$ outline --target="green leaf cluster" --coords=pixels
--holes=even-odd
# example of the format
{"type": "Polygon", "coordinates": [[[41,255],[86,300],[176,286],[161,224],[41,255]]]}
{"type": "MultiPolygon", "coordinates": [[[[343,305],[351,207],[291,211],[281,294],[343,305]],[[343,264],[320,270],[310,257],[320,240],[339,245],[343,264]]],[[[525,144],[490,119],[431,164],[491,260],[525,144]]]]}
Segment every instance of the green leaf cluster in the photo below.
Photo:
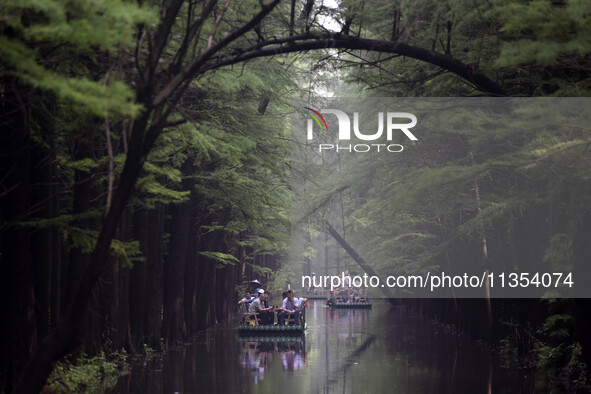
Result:
{"type": "Polygon", "coordinates": [[[16,77],[24,84],[55,93],[57,97],[80,105],[96,115],[120,114],[137,115],[141,108],[134,103],[135,99],[133,92],[124,82],[111,78],[107,84],[95,73],[102,56],[115,56],[117,52],[131,49],[135,25],[155,23],[156,11],[145,6],[141,7],[127,1],[113,0],[98,2],[50,0],[36,1],[4,1],[0,7],[2,15],[0,42],[0,77],[16,77]],[[81,56],[88,59],[87,65],[77,61],[81,56]]]}
{"type": "Polygon", "coordinates": [[[82,352],[74,361],[67,358],[58,362],[48,379],[47,384],[52,391],[56,393],[86,392],[89,393],[101,393],[113,389],[116,385],[119,379],[129,373],[129,368],[128,355],[125,350],[121,350],[108,354],[103,351],[91,358],[82,352]]]}

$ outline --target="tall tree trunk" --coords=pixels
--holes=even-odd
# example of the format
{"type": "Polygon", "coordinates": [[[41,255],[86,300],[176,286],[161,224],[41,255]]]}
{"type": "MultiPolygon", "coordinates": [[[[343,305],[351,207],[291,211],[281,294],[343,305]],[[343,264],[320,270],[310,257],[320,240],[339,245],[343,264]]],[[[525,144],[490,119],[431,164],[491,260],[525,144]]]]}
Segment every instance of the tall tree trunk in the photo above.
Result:
{"type": "MultiPolygon", "coordinates": [[[[88,254],[83,254],[81,247],[77,246],[71,245],[65,270],[64,291],[62,295],[63,302],[62,307],[64,310],[70,304],[75,296],[76,288],[82,277],[84,271],[88,265],[90,257],[88,254]]],[[[74,178],[75,183],[73,193],[72,212],[73,216],[79,215],[90,211],[91,191],[91,176],[88,172],[75,169],[74,178]]],[[[74,159],[79,160],[86,159],[93,156],[92,148],[88,140],[79,139],[75,141],[75,148],[74,159]]],[[[75,219],[72,225],[85,229],[89,228],[92,222],[87,219],[75,219]]]]}
{"type": "MultiPolygon", "coordinates": [[[[489,339],[492,332],[492,316],[491,293],[489,274],[489,265],[487,241],[484,223],[481,217],[480,225],[481,235],[482,257],[483,265],[486,273],[484,286],[485,292],[485,299],[484,299],[486,311],[486,318],[485,337],[489,339]]],[[[474,180],[474,192],[477,208],[478,215],[481,215],[482,210],[480,196],[480,190],[478,180],[474,180]]],[[[474,166],[474,157],[473,152],[470,152],[472,163],[474,166]]]]}
{"type": "Polygon", "coordinates": [[[133,354],[143,351],[143,345],[145,343],[145,327],[144,320],[146,317],[147,301],[146,296],[147,278],[148,252],[148,225],[147,221],[148,213],[144,207],[135,210],[133,218],[133,238],[140,243],[140,247],[144,260],[135,262],[131,270],[130,275],[129,303],[130,309],[129,317],[130,331],[129,346],[133,354]]]}
{"type": "MultiPolygon", "coordinates": [[[[35,294],[36,316],[39,338],[43,338],[49,333],[51,309],[51,287],[52,269],[54,254],[52,237],[55,232],[51,227],[39,229],[33,232],[31,240],[32,246],[32,260],[35,283],[35,294]]],[[[53,205],[53,199],[58,198],[52,192],[54,158],[52,152],[36,144],[33,150],[33,162],[32,181],[35,186],[33,190],[33,204],[40,207],[35,217],[48,219],[54,216],[53,205]]]]}
{"type": "MultiPolygon", "coordinates": [[[[117,305],[112,305],[112,314],[114,321],[113,327],[108,327],[112,333],[111,337],[112,343],[115,349],[121,349],[129,340],[128,336],[129,330],[129,284],[130,268],[124,265],[121,259],[117,258],[113,265],[114,267],[113,272],[117,271],[117,278],[113,277],[113,293],[111,299],[117,305]]],[[[119,231],[119,239],[123,240],[127,240],[131,238],[132,210],[126,209],[120,222],[119,231]]]]}
{"type": "Polygon", "coordinates": [[[163,305],[163,252],[162,237],[164,233],[163,220],[163,207],[158,203],[155,209],[148,211],[147,218],[148,230],[147,234],[146,257],[146,276],[145,301],[146,309],[144,322],[146,339],[145,343],[154,349],[160,349],[160,342],[162,326],[161,312],[163,305]]]}
{"type": "MultiPolygon", "coordinates": [[[[61,308],[62,280],[63,260],[65,260],[66,253],[64,251],[66,244],[63,240],[63,235],[61,230],[57,228],[52,228],[51,233],[52,250],[51,283],[51,292],[50,297],[51,301],[50,308],[51,313],[50,320],[50,328],[53,328],[61,317],[61,308]]],[[[60,212],[60,200],[59,196],[60,188],[58,185],[58,173],[57,165],[52,165],[51,168],[52,173],[51,177],[54,181],[52,182],[51,193],[55,196],[51,200],[51,217],[56,217],[60,212]]],[[[52,140],[51,150],[55,152],[55,140],[52,140]]]]}
{"type": "Polygon", "coordinates": [[[170,245],[169,252],[164,269],[164,307],[163,334],[167,347],[177,344],[182,342],[187,335],[187,330],[184,309],[185,282],[186,266],[188,258],[191,223],[191,202],[187,201],[170,207],[171,216],[170,227],[170,245]]]}
{"type": "MultiPolygon", "coordinates": [[[[215,300],[213,294],[215,283],[216,263],[212,259],[202,256],[198,256],[197,261],[198,272],[197,275],[197,304],[196,313],[198,321],[197,329],[202,329],[215,322],[215,315],[211,313],[215,308],[215,300]]],[[[210,233],[200,237],[198,246],[199,250],[213,250],[214,238],[210,233]]]]}
{"type": "Polygon", "coordinates": [[[185,319],[187,326],[187,332],[190,334],[196,330],[197,323],[196,306],[197,261],[197,238],[199,229],[199,225],[197,222],[197,207],[195,195],[192,193],[189,203],[192,208],[191,210],[192,214],[189,230],[185,236],[188,238],[188,247],[185,271],[185,292],[184,297],[185,319]]]}

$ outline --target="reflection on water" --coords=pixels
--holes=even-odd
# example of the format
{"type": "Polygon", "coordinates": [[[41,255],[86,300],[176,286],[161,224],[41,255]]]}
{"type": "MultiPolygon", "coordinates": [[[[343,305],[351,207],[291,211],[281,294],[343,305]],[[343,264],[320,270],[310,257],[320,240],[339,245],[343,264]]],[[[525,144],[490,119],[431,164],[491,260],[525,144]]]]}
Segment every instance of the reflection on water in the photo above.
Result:
{"type": "Polygon", "coordinates": [[[179,351],[171,352],[162,364],[148,367],[134,367],[131,374],[122,380],[115,391],[121,392],[185,392],[208,393],[218,392],[261,393],[379,393],[383,392],[414,393],[529,393],[544,391],[539,380],[529,372],[501,368],[497,357],[472,343],[441,331],[428,320],[391,307],[387,304],[375,303],[372,309],[328,309],[322,300],[309,302],[307,313],[308,330],[304,336],[281,342],[275,337],[260,335],[257,339],[239,337],[234,329],[211,329],[200,335],[194,343],[179,351]]]}
{"type": "Polygon", "coordinates": [[[305,341],[275,341],[273,337],[263,341],[246,341],[242,342],[241,353],[240,358],[242,367],[251,372],[252,382],[256,384],[264,379],[265,372],[276,358],[281,360],[284,371],[294,372],[303,367],[305,363],[305,341]]]}

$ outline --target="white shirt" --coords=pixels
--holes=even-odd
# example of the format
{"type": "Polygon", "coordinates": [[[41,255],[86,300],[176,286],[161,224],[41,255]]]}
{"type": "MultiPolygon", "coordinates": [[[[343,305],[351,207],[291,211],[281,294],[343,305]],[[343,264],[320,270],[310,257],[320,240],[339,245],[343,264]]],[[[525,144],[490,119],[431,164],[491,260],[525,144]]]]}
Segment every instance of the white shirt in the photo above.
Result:
{"type": "Polygon", "coordinates": [[[283,301],[282,307],[289,310],[294,310],[297,308],[298,308],[299,303],[297,306],[294,298],[292,303],[288,297],[286,297],[283,301]]]}

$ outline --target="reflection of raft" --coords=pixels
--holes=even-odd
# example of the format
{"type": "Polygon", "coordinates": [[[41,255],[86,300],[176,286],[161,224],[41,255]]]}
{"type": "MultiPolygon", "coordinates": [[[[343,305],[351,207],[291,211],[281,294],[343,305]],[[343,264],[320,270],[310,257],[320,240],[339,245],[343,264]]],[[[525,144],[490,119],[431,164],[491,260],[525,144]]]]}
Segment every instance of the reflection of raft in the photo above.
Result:
{"type": "Polygon", "coordinates": [[[372,308],[372,304],[371,301],[367,300],[362,302],[335,302],[334,298],[331,298],[327,303],[327,305],[333,308],[372,308]]]}

